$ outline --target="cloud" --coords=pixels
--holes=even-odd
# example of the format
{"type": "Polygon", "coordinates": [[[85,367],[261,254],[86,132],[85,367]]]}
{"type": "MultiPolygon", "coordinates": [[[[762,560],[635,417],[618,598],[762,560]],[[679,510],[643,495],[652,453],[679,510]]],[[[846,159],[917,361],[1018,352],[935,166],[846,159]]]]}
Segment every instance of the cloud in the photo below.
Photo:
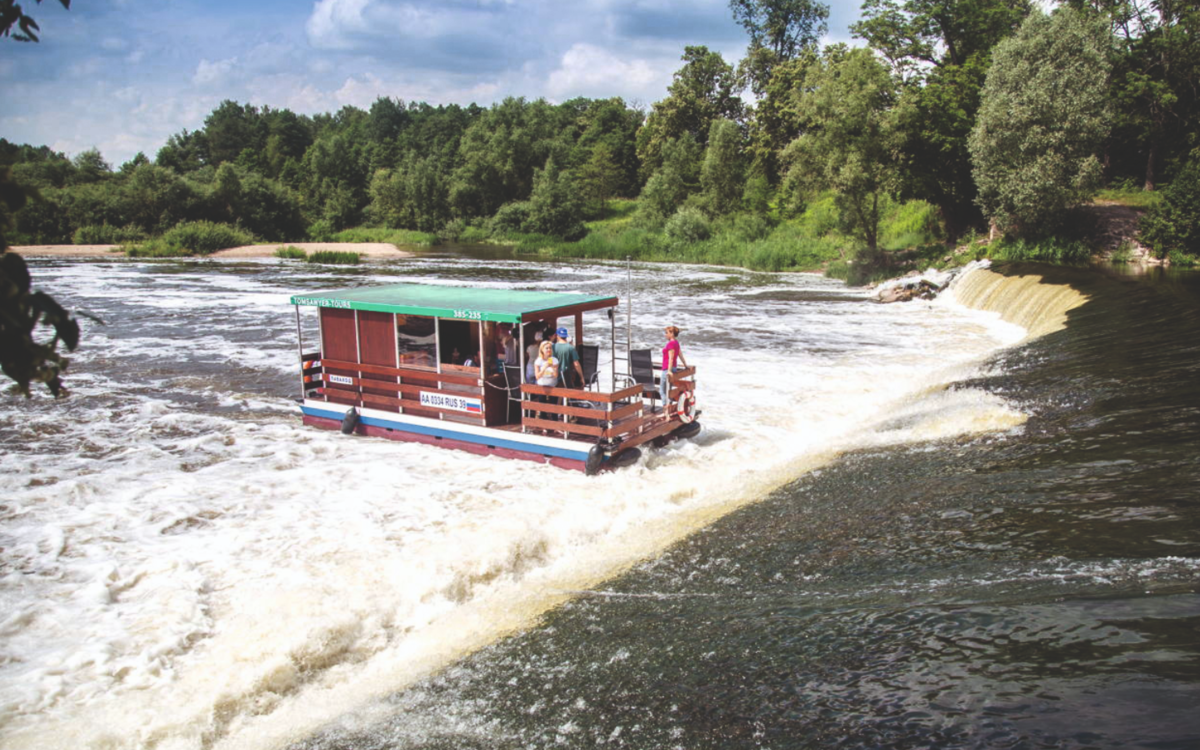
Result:
{"type": "Polygon", "coordinates": [[[237,63],[237,57],[213,62],[204,59],[200,61],[192,78],[194,84],[202,86],[226,82],[237,63]]]}
{"type": "Polygon", "coordinates": [[[559,67],[549,74],[546,84],[546,92],[551,98],[562,99],[578,96],[600,97],[613,95],[618,89],[628,96],[639,98],[659,96],[670,81],[673,72],[674,58],[669,64],[661,60],[653,62],[642,59],[624,59],[616,54],[588,43],[577,43],[562,56],[559,67]]]}

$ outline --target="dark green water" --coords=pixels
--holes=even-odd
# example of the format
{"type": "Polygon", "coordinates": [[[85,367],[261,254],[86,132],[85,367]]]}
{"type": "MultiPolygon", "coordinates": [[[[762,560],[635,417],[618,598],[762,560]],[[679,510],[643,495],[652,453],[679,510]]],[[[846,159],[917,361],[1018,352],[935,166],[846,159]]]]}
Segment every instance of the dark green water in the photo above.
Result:
{"type": "Polygon", "coordinates": [[[508,639],[389,699],[390,718],[349,717],[302,744],[307,748],[750,748],[977,748],[1200,748],[1200,276],[1123,277],[1092,271],[1055,271],[1052,278],[1089,293],[1091,301],[1072,312],[1066,329],[1000,354],[990,377],[963,384],[1001,394],[1031,415],[1022,433],[845,455],[829,467],[800,478],[612,581],[548,614],[539,627],[508,639]]]}

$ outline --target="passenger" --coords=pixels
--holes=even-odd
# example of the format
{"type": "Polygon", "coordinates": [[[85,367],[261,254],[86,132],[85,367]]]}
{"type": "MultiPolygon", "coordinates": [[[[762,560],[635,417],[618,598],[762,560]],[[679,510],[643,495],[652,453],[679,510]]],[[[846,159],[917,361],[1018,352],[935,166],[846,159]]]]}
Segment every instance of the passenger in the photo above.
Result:
{"type": "Polygon", "coordinates": [[[554,354],[554,348],[552,342],[545,341],[540,344],[539,356],[535,362],[535,374],[537,385],[552,387],[557,385],[561,362],[554,354]]]}
{"type": "Polygon", "coordinates": [[[535,383],[537,379],[535,373],[535,363],[544,337],[541,329],[537,329],[533,334],[533,342],[527,347],[526,358],[526,378],[529,383],[535,383]]]}
{"type": "Polygon", "coordinates": [[[673,374],[683,367],[687,367],[687,363],[682,354],[681,347],[677,339],[681,329],[673,325],[665,328],[664,332],[667,338],[667,342],[662,348],[662,375],[660,381],[660,391],[665,409],[667,404],[674,405],[674,401],[669,399],[670,389],[670,384],[673,379],[673,374]]]}
{"type": "Polygon", "coordinates": [[[560,360],[564,386],[568,388],[581,388],[584,381],[584,377],[579,355],[575,347],[569,342],[568,333],[566,327],[559,327],[556,332],[556,342],[553,347],[554,355],[560,360]]]}
{"type": "Polygon", "coordinates": [[[503,351],[502,358],[505,365],[519,366],[520,361],[519,346],[513,335],[511,325],[507,324],[501,324],[499,343],[503,351]]]}

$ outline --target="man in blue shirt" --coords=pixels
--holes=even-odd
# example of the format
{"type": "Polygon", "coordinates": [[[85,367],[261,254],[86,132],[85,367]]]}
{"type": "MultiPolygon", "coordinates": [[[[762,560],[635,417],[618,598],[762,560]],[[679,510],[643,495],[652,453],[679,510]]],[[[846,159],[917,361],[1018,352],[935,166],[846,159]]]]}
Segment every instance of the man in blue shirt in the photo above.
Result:
{"type": "Polygon", "coordinates": [[[554,356],[561,361],[560,372],[566,388],[581,388],[584,378],[579,355],[576,349],[568,340],[568,330],[564,327],[559,327],[555,333],[555,342],[553,348],[554,356]]]}

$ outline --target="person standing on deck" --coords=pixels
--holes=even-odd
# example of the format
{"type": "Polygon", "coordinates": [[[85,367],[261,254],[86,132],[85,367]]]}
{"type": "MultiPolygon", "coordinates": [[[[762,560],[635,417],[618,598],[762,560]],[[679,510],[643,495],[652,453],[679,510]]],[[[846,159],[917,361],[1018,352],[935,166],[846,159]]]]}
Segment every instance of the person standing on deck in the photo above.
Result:
{"type": "Polygon", "coordinates": [[[673,373],[683,367],[687,367],[687,363],[682,354],[681,347],[677,339],[681,329],[673,325],[665,328],[664,332],[667,338],[667,342],[662,348],[662,373],[660,383],[660,391],[664,407],[669,403],[673,405],[675,401],[669,400],[670,390],[670,384],[673,378],[673,373]]]}
{"type": "Polygon", "coordinates": [[[584,377],[579,355],[576,349],[568,340],[568,332],[565,327],[561,327],[556,330],[555,341],[553,348],[554,356],[559,359],[561,363],[560,370],[565,388],[581,388],[584,381],[584,377]]]}

